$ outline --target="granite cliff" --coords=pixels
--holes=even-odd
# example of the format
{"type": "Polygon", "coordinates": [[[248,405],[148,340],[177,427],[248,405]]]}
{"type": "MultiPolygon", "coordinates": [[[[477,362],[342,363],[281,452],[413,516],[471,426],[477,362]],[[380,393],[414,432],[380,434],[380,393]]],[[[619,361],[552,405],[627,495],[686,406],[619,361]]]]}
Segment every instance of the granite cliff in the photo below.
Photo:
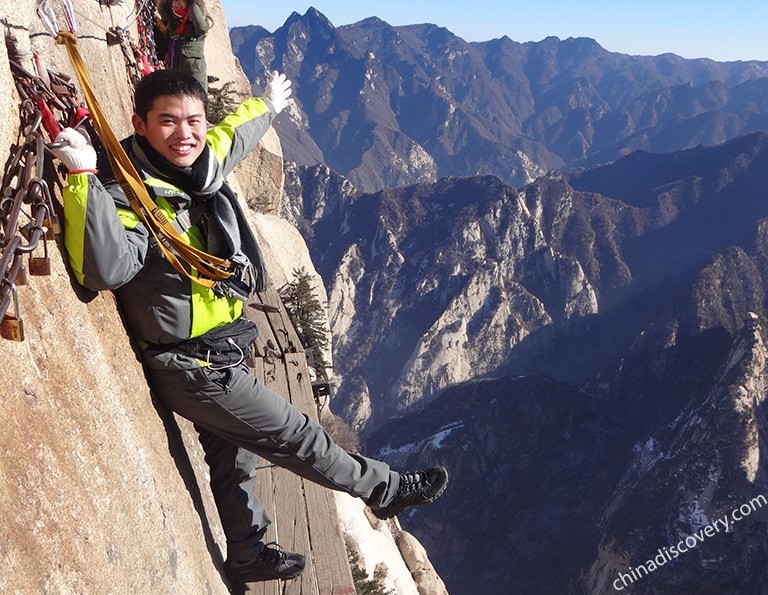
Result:
{"type": "MultiPolygon", "coordinates": [[[[51,275],[17,279],[19,311],[27,338],[22,342],[0,340],[0,356],[2,360],[0,496],[0,592],[12,593],[227,593],[223,572],[224,540],[207,483],[207,470],[192,426],[154,403],[110,292],[92,293],[77,285],[69,272],[61,236],[47,244],[51,275]]],[[[278,287],[290,276],[293,268],[302,265],[315,272],[303,239],[276,216],[283,184],[282,150],[276,134],[271,130],[257,151],[239,167],[232,182],[242,199],[261,211],[250,216],[263,245],[273,281],[278,287]]],[[[133,3],[73,1],[79,28],[78,46],[89,68],[95,90],[118,137],[129,134],[132,87],[120,45],[107,44],[106,31],[117,22],[137,41],[136,21],[133,3]]],[[[48,69],[75,79],[65,51],[48,35],[36,13],[36,0],[21,0],[0,7],[6,38],[13,37],[15,57],[24,59],[31,70],[33,50],[48,69]]],[[[214,0],[206,5],[214,25],[205,43],[209,72],[220,86],[230,82],[235,95],[243,100],[251,89],[232,53],[221,3],[214,0]]],[[[14,87],[6,43],[0,47],[0,93],[7,99],[0,111],[0,143],[8,159],[20,137],[19,96],[14,87]]],[[[388,585],[405,594],[418,592],[389,532],[389,544],[376,551],[363,551],[369,571],[385,557],[393,561],[388,585]]],[[[62,177],[48,164],[44,172],[58,205],[62,177]]],[[[434,571],[420,586],[422,592],[443,593],[434,571]]],[[[412,568],[423,574],[429,561],[411,557],[412,568]]],[[[362,511],[344,512],[345,523],[359,523],[362,511]]],[[[402,538],[409,553],[421,547],[403,531],[402,538]]],[[[64,23],[58,3],[49,2],[60,23],[64,23]]]]}

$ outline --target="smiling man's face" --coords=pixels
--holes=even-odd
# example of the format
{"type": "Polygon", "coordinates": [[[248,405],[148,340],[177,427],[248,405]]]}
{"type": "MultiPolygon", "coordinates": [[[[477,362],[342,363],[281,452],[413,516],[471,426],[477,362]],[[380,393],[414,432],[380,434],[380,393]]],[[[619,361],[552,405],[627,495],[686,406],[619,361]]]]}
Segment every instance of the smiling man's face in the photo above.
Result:
{"type": "Polygon", "coordinates": [[[200,99],[185,95],[162,95],[155,98],[151,108],[147,114],[146,121],[137,115],[133,116],[132,122],[135,130],[139,135],[144,136],[152,147],[167,160],[178,167],[191,166],[204,150],[207,127],[204,104],[200,99]]]}

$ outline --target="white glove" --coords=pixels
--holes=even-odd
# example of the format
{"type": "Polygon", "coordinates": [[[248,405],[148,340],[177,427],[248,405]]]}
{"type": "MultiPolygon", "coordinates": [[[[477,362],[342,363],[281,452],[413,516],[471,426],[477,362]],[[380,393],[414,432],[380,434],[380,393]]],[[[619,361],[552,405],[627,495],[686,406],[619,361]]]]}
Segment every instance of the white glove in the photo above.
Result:
{"type": "Polygon", "coordinates": [[[292,82],[287,78],[285,74],[274,71],[270,75],[264,93],[264,98],[270,101],[277,115],[292,101],[289,98],[292,92],[290,88],[292,82]]]}
{"type": "Polygon", "coordinates": [[[95,170],[97,161],[96,152],[85,132],[81,132],[75,129],[67,127],[63,129],[57,136],[51,149],[52,153],[61,161],[68,171],[95,170]]]}

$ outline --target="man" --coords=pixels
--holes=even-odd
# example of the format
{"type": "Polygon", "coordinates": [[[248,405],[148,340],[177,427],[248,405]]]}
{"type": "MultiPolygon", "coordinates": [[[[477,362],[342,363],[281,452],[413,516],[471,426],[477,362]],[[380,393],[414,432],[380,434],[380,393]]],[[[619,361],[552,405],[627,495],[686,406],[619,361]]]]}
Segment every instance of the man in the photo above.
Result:
{"type": "Polygon", "coordinates": [[[266,287],[266,276],[259,248],[232,190],[223,179],[255,147],[275,117],[290,102],[290,80],[273,72],[262,97],[248,99],[219,125],[207,131],[206,117],[207,99],[204,90],[192,76],[162,69],[147,76],[136,86],[132,136],[121,142],[157,205],[189,244],[238,264],[238,274],[209,288],[199,283],[195,269],[189,270],[192,279],[178,272],[162,254],[155,239],[132,209],[119,185],[107,173],[97,177],[95,152],[84,136],[68,128],[57,137],[63,146],[55,151],[69,172],[64,192],[65,242],[76,279],[93,290],[113,289],[130,331],[140,342],[148,384],[168,408],[194,422],[210,468],[211,486],[227,541],[226,569],[234,580],[246,582],[295,577],[305,568],[305,556],[264,545],[262,540],[271,519],[253,493],[258,455],[321,485],[362,498],[379,518],[390,518],[405,508],[433,501],[444,491],[448,477],[444,467],[398,474],[382,462],[344,451],[315,423],[253,377],[243,362],[244,352],[255,337],[254,324],[242,317],[242,299],[266,287]]]}

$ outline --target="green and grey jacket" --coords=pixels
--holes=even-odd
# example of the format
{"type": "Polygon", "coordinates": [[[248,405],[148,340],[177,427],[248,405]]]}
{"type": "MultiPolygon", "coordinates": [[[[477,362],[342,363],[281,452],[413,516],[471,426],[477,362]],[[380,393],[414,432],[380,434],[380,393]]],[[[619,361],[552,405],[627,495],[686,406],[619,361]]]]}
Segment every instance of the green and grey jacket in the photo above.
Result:
{"type": "Polygon", "coordinates": [[[168,55],[165,59],[168,68],[189,74],[195,77],[207,92],[207,70],[204,49],[205,36],[209,29],[209,24],[203,9],[195,2],[189,3],[189,16],[183,33],[179,34],[176,30],[180,27],[182,19],[172,12],[171,2],[160,3],[158,10],[161,20],[165,26],[168,45],[168,55]]]}
{"type": "MultiPolygon", "coordinates": [[[[114,290],[130,332],[143,344],[166,345],[197,337],[216,327],[236,320],[242,313],[242,302],[232,297],[217,297],[213,291],[180,275],[162,255],[151,234],[131,208],[123,191],[115,180],[103,183],[94,174],[69,174],[64,192],[65,241],[70,263],[78,282],[93,290],[114,290]]],[[[214,156],[212,168],[219,168],[215,175],[224,177],[253,150],[270,126],[275,114],[269,101],[252,97],[206,134],[206,143],[214,156]]],[[[192,224],[189,214],[192,203],[190,196],[174,185],[150,175],[137,161],[128,144],[129,156],[137,167],[156,202],[191,245],[206,250],[206,239],[200,227],[192,224]]],[[[193,358],[160,351],[154,357],[144,358],[150,367],[190,368],[199,365],[193,358]]]]}

